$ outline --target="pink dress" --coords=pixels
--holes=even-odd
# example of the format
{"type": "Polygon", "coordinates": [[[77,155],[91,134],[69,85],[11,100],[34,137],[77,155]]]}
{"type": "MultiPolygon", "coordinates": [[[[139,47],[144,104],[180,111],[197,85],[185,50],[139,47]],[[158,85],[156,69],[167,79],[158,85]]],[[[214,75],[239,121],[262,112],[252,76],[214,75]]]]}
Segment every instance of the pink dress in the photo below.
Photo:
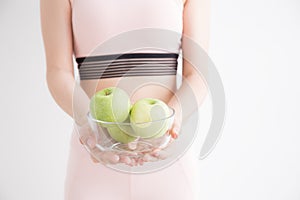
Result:
{"type": "MultiPolygon", "coordinates": [[[[78,140],[78,135],[74,127],[72,134],[70,144],[69,157],[65,182],[65,200],[198,200],[199,162],[194,153],[190,150],[182,157],[172,165],[157,172],[146,174],[128,174],[115,171],[106,167],[101,164],[96,164],[92,162],[88,153],[78,140]]],[[[74,54],[78,62],[79,58],[88,57],[97,46],[107,41],[114,36],[127,31],[145,28],[155,28],[173,31],[173,32],[182,33],[182,20],[183,4],[182,0],[105,0],[71,0],[72,10],[72,21],[74,41],[74,54]]],[[[175,38],[173,43],[167,47],[172,56],[180,51],[180,38],[175,38]]],[[[100,52],[106,55],[122,52],[111,48],[106,48],[100,52]]],[[[89,79],[96,78],[82,69],[80,70],[82,78],[89,79]]],[[[158,50],[148,49],[144,49],[140,52],[157,53],[162,53],[158,50]]],[[[103,78],[109,78],[109,76],[116,76],[116,73],[109,73],[103,78]]],[[[136,71],[131,74],[135,75],[142,72],[136,71]]],[[[154,72],[149,69],[146,73],[150,74],[154,72]]],[[[165,73],[162,68],[160,73],[165,73]]],[[[173,59],[169,57],[166,59],[173,59]]],[[[167,73],[174,73],[170,71],[167,73]]]]}

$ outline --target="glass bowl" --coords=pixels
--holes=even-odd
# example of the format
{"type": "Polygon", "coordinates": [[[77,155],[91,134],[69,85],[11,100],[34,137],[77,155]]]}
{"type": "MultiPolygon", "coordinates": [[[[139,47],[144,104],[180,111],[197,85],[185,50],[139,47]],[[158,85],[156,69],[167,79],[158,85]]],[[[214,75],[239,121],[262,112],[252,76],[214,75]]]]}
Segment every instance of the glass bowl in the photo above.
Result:
{"type": "Polygon", "coordinates": [[[90,113],[87,114],[88,121],[93,133],[96,139],[96,146],[99,150],[104,151],[116,151],[124,153],[128,152],[128,155],[136,157],[142,156],[143,154],[151,151],[158,148],[162,149],[167,146],[171,138],[171,137],[167,132],[171,127],[173,123],[175,113],[174,109],[169,107],[170,112],[168,116],[159,120],[152,121],[143,123],[132,123],[128,119],[123,122],[109,122],[98,120],[92,117],[90,113]]]}

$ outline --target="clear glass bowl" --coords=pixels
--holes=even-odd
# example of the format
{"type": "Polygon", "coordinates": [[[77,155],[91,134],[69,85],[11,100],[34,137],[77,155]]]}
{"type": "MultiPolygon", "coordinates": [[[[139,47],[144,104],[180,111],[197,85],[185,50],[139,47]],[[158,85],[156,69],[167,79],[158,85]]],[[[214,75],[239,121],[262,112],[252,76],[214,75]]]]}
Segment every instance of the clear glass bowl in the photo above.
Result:
{"type": "Polygon", "coordinates": [[[141,123],[133,123],[126,119],[124,122],[109,122],[98,120],[92,117],[90,113],[86,114],[91,128],[96,139],[96,146],[102,151],[120,151],[124,153],[128,153],[133,156],[138,157],[157,148],[161,148],[162,149],[167,146],[171,138],[170,134],[166,134],[173,124],[175,111],[169,107],[171,113],[167,117],[157,120],[149,122],[141,123]]]}

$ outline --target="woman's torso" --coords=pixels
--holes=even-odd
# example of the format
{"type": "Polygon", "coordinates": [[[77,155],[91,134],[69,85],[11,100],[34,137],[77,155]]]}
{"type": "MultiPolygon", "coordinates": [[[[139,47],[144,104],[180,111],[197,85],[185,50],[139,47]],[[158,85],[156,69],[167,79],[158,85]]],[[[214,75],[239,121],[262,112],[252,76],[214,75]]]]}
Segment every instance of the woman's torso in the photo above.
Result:
{"type": "MultiPolygon", "coordinates": [[[[101,0],[70,0],[72,5],[72,22],[73,34],[74,54],[76,58],[103,55],[131,53],[179,53],[181,46],[181,35],[183,27],[183,0],[111,0],[107,1],[101,0]],[[142,40],[150,42],[144,44],[142,40]],[[149,45],[155,44],[152,46],[146,46],[149,45]]],[[[176,88],[176,75],[165,75],[163,76],[143,76],[108,78],[83,80],[80,83],[82,87],[90,97],[97,91],[103,88],[113,86],[118,86],[126,90],[130,93],[133,102],[140,98],[147,97],[159,98],[166,101],[172,96],[173,92],[176,88]]]]}

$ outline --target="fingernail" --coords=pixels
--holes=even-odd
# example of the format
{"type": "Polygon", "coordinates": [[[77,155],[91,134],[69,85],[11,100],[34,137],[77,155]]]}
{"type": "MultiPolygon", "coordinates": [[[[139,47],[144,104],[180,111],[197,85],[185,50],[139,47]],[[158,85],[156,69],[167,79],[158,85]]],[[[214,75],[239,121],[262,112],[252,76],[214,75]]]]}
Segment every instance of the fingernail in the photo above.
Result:
{"type": "Polygon", "coordinates": [[[178,135],[175,133],[174,135],[173,133],[173,138],[176,139],[177,139],[178,135]]]}
{"type": "Polygon", "coordinates": [[[79,139],[80,144],[83,145],[83,143],[81,139],[79,139]]]}
{"type": "Polygon", "coordinates": [[[155,153],[161,150],[158,148],[157,148],[153,150],[153,153],[155,153]]]}
{"type": "Polygon", "coordinates": [[[159,154],[160,153],[156,152],[152,154],[156,157],[160,156],[159,155],[159,154]]]}
{"type": "Polygon", "coordinates": [[[128,157],[125,161],[126,164],[131,164],[131,161],[128,157]]]}
{"type": "Polygon", "coordinates": [[[100,162],[99,161],[93,157],[91,157],[93,162],[96,163],[100,162]]]}

